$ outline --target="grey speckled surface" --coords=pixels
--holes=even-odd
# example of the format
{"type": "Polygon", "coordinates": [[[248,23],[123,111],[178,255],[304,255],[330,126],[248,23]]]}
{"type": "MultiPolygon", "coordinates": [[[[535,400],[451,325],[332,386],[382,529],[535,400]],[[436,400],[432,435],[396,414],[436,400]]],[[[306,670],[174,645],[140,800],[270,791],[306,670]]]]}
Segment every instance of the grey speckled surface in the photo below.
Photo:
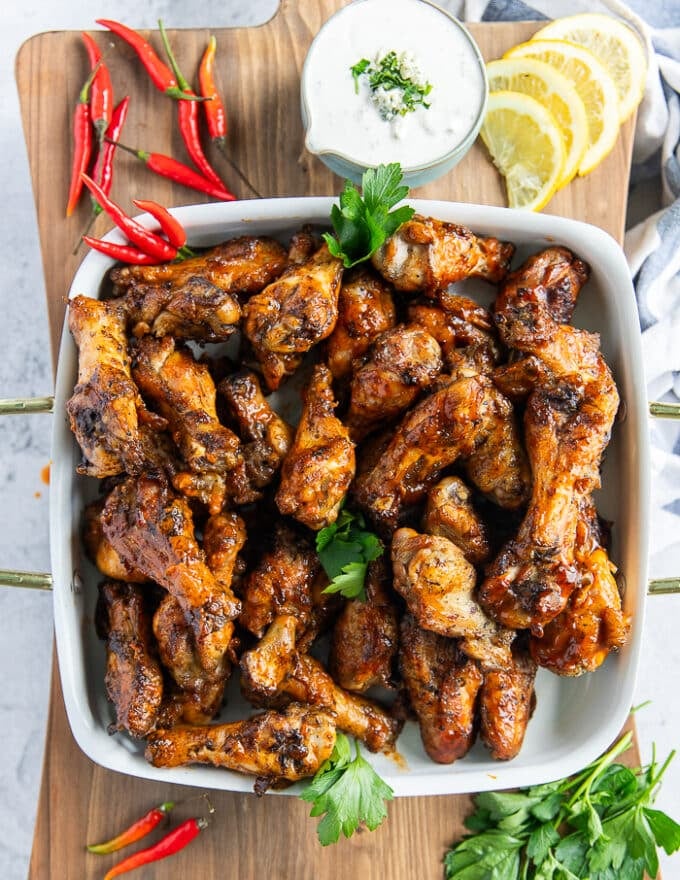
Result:
{"type": "MultiPolygon", "coordinates": [[[[31,190],[13,78],[13,59],[23,39],[45,29],[83,29],[93,26],[93,6],[85,0],[66,0],[58,5],[42,0],[25,0],[20,4],[3,4],[0,20],[0,186],[5,208],[0,214],[0,237],[3,243],[4,266],[1,290],[2,316],[0,327],[0,397],[41,395],[52,392],[52,381],[42,278],[31,190]]],[[[8,880],[25,877],[29,858],[42,757],[52,641],[51,597],[47,595],[0,588],[0,716],[3,720],[3,748],[0,755],[0,876],[8,880]]],[[[2,567],[45,571],[49,569],[47,514],[48,492],[39,475],[49,458],[50,416],[21,417],[0,419],[0,563],[2,567]]],[[[662,756],[680,743],[680,703],[675,682],[680,671],[680,641],[677,637],[678,598],[651,599],[645,624],[646,643],[635,701],[654,701],[639,717],[643,757],[648,759],[653,740],[662,756]]],[[[154,0],[142,5],[128,1],[98,0],[96,16],[115,18],[137,27],[152,27],[160,16],[170,27],[247,25],[267,20],[276,8],[278,0],[207,0],[199,5],[154,0]]],[[[680,764],[670,771],[658,804],[680,819],[680,764]]],[[[665,868],[667,880],[678,875],[676,861],[665,868]]],[[[658,569],[656,576],[680,574],[658,569]]]]}

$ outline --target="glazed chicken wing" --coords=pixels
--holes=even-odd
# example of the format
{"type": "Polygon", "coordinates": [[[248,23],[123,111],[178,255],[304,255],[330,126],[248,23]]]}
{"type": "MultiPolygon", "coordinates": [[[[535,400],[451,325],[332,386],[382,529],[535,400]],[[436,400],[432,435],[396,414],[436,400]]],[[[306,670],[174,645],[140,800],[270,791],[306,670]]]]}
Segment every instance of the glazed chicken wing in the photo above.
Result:
{"type": "Polygon", "coordinates": [[[522,638],[518,637],[514,642],[510,661],[504,669],[486,671],[479,695],[480,737],[495,760],[510,760],[519,753],[535,703],[534,684],[536,665],[529,655],[522,638]]]}
{"type": "MultiPolygon", "coordinates": [[[[599,337],[557,322],[551,311],[551,294],[540,285],[546,274],[545,259],[529,261],[510,276],[500,292],[497,308],[497,321],[506,345],[540,360],[540,376],[527,401],[525,416],[526,444],[533,476],[531,500],[517,535],[500,551],[479,591],[484,606],[498,621],[515,628],[529,628],[540,638],[544,626],[562,611],[580,579],[574,553],[580,506],[600,484],[599,467],[620,401],[613,378],[599,350],[599,337]]],[[[575,296],[586,273],[582,263],[562,249],[552,249],[549,256],[564,270],[548,275],[560,278],[561,289],[569,287],[569,299],[575,296]]],[[[558,306],[557,313],[564,313],[564,307],[558,306]]]]}
{"type": "Polygon", "coordinates": [[[457,546],[469,562],[476,566],[486,562],[490,554],[489,540],[486,525],[472,505],[470,490],[459,477],[447,477],[432,487],[428,494],[426,509],[423,521],[423,529],[426,533],[446,538],[457,546]]]}
{"type": "Polygon", "coordinates": [[[146,462],[140,435],[140,418],[145,416],[145,408],[137,388],[132,380],[125,330],[125,314],[119,305],[78,295],[69,301],[68,318],[69,327],[78,348],[78,381],[67,407],[71,429],[83,453],[83,460],[77,472],[100,478],[126,473],[139,473],[146,462]]]}
{"type": "Polygon", "coordinates": [[[104,534],[126,565],[133,566],[165,589],[177,599],[192,630],[202,667],[209,675],[219,675],[229,661],[229,650],[234,628],[233,621],[240,611],[240,604],[228,587],[218,581],[205,563],[204,555],[195,539],[192,515],[186,501],[172,495],[165,481],[159,478],[143,477],[137,479],[129,478],[114,488],[106,501],[102,517],[104,534]]]}
{"type": "Polygon", "coordinates": [[[345,421],[349,428],[353,439],[357,441],[373,430],[395,419],[407,410],[417,398],[421,390],[429,386],[440,372],[442,367],[440,347],[436,340],[426,331],[416,325],[400,325],[377,336],[365,356],[365,362],[356,368],[351,380],[349,409],[345,421]]]}
{"type": "Polygon", "coordinates": [[[107,695],[115,709],[116,721],[113,729],[126,731],[135,738],[146,736],[155,727],[163,696],[163,678],[156,655],[151,632],[151,614],[145,589],[136,585],[108,580],[100,586],[96,614],[97,628],[101,638],[106,639],[107,653],[105,684],[107,695]]]}
{"type": "Polygon", "coordinates": [[[149,579],[141,572],[133,568],[129,569],[123,562],[119,555],[104,535],[102,522],[103,500],[96,500],[86,507],[84,512],[83,533],[83,540],[89,557],[103,575],[109,579],[131,583],[144,583],[149,579]]]}
{"type": "Polygon", "coordinates": [[[354,443],[350,440],[347,428],[334,414],[336,404],[331,385],[332,375],[325,365],[317,365],[303,393],[303,410],[293,443],[283,463],[280,484],[276,497],[276,503],[280,512],[292,516],[311,529],[318,530],[335,521],[343,500],[355,473],[355,460],[354,443]]]}
{"type": "Polygon", "coordinates": [[[147,738],[146,759],[156,767],[174,767],[194,763],[204,763],[258,776],[256,790],[261,794],[271,785],[284,780],[290,782],[314,775],[324,761],[330,757],[335,743],[335,726],[331,713],[317,708],[291,703],[283,712],[269,711],[257,714],[249,719],[225,724],[204,726],[179,725],[169,730],[159,730],[147,738]]]}
{"type": "Polygon", "coordinates": [[[372,258],[373,266],[399,291],[424,291],[431,294],[453,283],[472,276],[496,283],[506,276],[514,251],[514,246],[496,239],[479,237],[463,226],[415,215],[398,229],[375,253],[372,258]]]}
{"type": "Polygon", "coordinates": [[[366,580],[366,601],[353,599],[346,602],[334,626],[330,652],[329,669],[333,677],[343,689],[361,693],[375,686],[392,687],[394,675],[393,667],[398,645],[398,632],[397,613],[394,602],[390,599],[387,566],[382,558],[369,564],[366,580]]]}
{"type": "Polygon", "coordinates": [[[500,506],[515,507],[521,504],[527,493],[529,479],[526,457],[520,442],[510,403],[495,387],[489,377],[474,372],[451,382],[416,405],[403,419],[386,449],[375,465],[356,479],[354,490],[355,499],[379,526],[390,528],[397,526],[405,508],[422,500],[431,486],[437,481],[442,470],[460,459],[469,461],[472,457],[475,466],[470,479],[483,483],[480,487],[500,506]],[[496,437],[502,437],[506,445],[499,458],[492,458],[490,452],[501,444],[496,437]]]}
{"type": "Polygon", "coordinates": [[[482,684],[482,675],[476,663],[465,656],[459,649],[455,640],[421,629],[412,615],[406,614],[401,622],[399,660],[400,668],[410,703],[417,716],[424,748],[429,756],[438,763],[448,764],[464,756],[474,743],[477,696],[482,684]]]}
{"type": "Polygon", "coordinates": [[[282,380],[293,373],[309,350],[330,335],[334,329],[338,313],[338,299],[343,268],[341,261],[330,254],[325,244],[306,263],[289,267],[278,279],[248,301],[245,306],[243,330],[262,368],[267,386],[272,390],[278,388],[282,380]]]}
{"type": "Polygon", "coordinates": [[[420,534],[409,528],[401,528],[395,532],[391,549],[395,590],[403,596],[410,612],[421,627],[448,637],[461,639],[460,648],[468,656],[478,660],[484,669],[503,668],[508,664],[513,633],[500,626],[486,616],[475,597],[476,572],[455,544],[445,538],[420,534]]]}
{"type": "Polygon", "coordinates": [[[327,359],[328,365],[335,379],[343,379],[351,373],[353,361],[363,355],[372,343],[381,333],[392,328],[396,322],[396,313],[390,287],[371,270],[361,267],[344,276],[339,296],[337,323],[327,342],[327,359]]]}

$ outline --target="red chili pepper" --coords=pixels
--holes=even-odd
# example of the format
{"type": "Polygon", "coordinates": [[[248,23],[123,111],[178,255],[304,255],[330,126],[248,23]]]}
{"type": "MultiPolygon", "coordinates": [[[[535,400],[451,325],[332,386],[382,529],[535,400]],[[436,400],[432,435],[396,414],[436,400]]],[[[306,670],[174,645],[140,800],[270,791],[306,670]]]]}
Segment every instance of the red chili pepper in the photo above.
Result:
{"type": "Polygon", "coordinates": [[[107,854],[118,850],[141,839],[149,833],[161,823],[175,806],[174,802],[168,801],[150,810],[143,816],[114,838],[101,844],[87,846],[88,851],[97,854],[107,854]]]}
{"type": "Polygon", "coordinates": [[[177,249],[130,217],[114,202],[106,195],[98,184],[85,174],[81,174],[83,181],[101,206],[114,222],[125,234],[131,243],[139,248],[150,256],[160,261],[171,261],[177,256],[177,249]]]}
{"type": "Polygon", "coordinates": [[[160,260],[136,248],[129,246],[94,238],[88,235],[83,235],[82,240],[93,249],[122,262],[140,265],[157,265],[160,260]]]}
{"type": "Polygon", "coordinates": [[[154,201],[148,200],[132,200],[133,204],[140,209],[147,212],[156,219],[171,245],[179,249],[183,248],[186,243],[187,237],[185,229],[181,224],[165,207],[154,201]]]}
{"type": "MultiPolygon", "coordinates": [[[[139,33],[117,21],[104,19],[99,19],[95,22],[105,27],[117,35],[135,51],[157,89],[174,98],[181,98],[186,99],[178,85],[176,80],[171,70],[159,57],[151,45],[139,33]]],[[[194,100],[202,100],[197,96],[194,100]]]]}
{"type": "Polygon", "coordinates": [[[82,37],[85,43],[91,67],[98,69],[91,85],[90,108],[91,122],[97,134],[99,145],[102,146],[104,137],[111,122],[113,106],[113,90],[109,71],[102,58],[101,51],[92,37],[87,32],[82,32],[82,37]]]}
{"type": "Polygon", "coordinates": [[[231,201],[236,200],[236,196],[223,185],[219,187],[189,167],[169,156],[163,154],[136,149],[119,143],[119,147],[129,152],[145,163],[150,170],[177,183],[207,194],[224,201],[231,201]]]}
{"type": "MultiPolygon", "coordinates": [[[[223,182],[204,154],[200,141],[198,107],[195,101],[180,100],[178,104],[178,124],[185,146],[190,157],[203,176],[212,181],[218,186],[224,186],[223,182]]],[[[165,28],[161,20],[158,21],[159,28],[163,44],[179,86],[182,90],[183,95],[193,98],[197,97],[180,70],[169,42],[165,28]]]]}
{"type": "Polygon", "coordinates": [[[188,845],[203,830],[207,827],[208,821],[202,817],[197,818],[190,818],[171,831],[156,844],[131,855],[116,865],[105,875],[104,880],[111,880],[120,875],[143,865],[158,861],[176,853],[188,845]]]}
{"type": "Polygon", "coordinates": [[[72,128],[74,140],[74,148],[71,179],[65,216],[69,217],[74,211],[82,191],[82,173],[87,170],[92,152],[92,132],[89,99],[90,88],[98,70],[96,66],[84,84],[80,92],[74,115],[72,128]]]}
{"type": "Polygon", "coordinates": [[[202,58],[199,68],[199,82],[201,95],[207,99],[203,104],[207,126],[210,137],[232,169],[257,197],[261,198],[260,194],[228,154],[226,139],[227,131],[227,120],[226,111],[214,81],[214,62],[216,51],[216,39],[213,34],[210,39],[202,58]]]}
{"type": "MultiPolygon", "coordinates": [[[[111,121],[106,133],[106,137],[101,156],[101,161],[99,167],[99,183],[103,192],[108,196],[111,190],[113,177],[113,160],[120,135],[127,116],[130,98],[126,95],[113,110],[111,121]]],[[[95,213],[101,212],[101,207],[96,203],[95,213]]]]}

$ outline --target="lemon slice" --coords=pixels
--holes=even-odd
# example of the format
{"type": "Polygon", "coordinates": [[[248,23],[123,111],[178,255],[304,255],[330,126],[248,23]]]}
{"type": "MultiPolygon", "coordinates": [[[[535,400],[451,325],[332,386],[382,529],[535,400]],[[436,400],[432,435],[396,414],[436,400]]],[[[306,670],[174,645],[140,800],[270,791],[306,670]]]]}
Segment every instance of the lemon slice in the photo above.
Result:
{"type": "Polygon", "coordinates": [[[575,176],[588,145],[589,130],[585,107],[572,82],[562,74],[546,63],[532,58],[518,58],[489,62],[486,67],[490,91],[508,91],[521,92],[535,98],[551,112],[560,129],[564,143],[566,156],[562,177],[557,185],[561,188],[575,176]]]}
{"type": "Polygon", "coordinates": [[[535,34],[535,39],[561,39],[580,45],[593,53],[608,71],[615,83],[619,99],[619,122],[625,121],[637,106],[642,98],[645,84],[647,65],[645,47],[634,30],[620,20],[607,15],[592,13],[586,13],[555,20],[535,34]]]}
{"type": "Polygon", "coordinates": [[[497,168],[505,178],[509,207],[539,210],[545,206],[556,190],[561,179],[565,158],[565,150],[559,126],[550,112],[534,98],[525,94],[509,91],[496,91],[489,94],[486,114],[480,134],[497,168]]]}
{"type": "Polygon", "coordinates": [[[509,50],[503,58],[533,58],[550,64],[572,81],[585,106],[588,121],[589,144],[579,165],[578,174],[584,175],[590,172],[612,149],[617,137],[619,125],[619,102],[615,84],[603,66],[592,53],[580,46],[566,41],[533,39],[509,50]]]}

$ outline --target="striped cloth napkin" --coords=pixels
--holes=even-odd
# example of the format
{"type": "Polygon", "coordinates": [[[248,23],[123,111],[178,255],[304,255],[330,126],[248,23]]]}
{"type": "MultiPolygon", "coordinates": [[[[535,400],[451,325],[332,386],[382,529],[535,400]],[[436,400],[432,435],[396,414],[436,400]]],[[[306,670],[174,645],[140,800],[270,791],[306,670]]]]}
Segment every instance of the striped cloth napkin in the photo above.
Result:
{"type": "MultiPolygon", "coordinates": [[[[488,21],[546,20],[582,12],[601,12],[621,18],[637,31],[647,46],[649,67],[644,98],[638,110],[629,198],[629,217],[643,217],[626,232],[624,248],[634,281],[640,318],[647,387],[650,399],[680,402],[680,3],[669,3],[664,0],[631,0],[627,5],[617,0],[440,0],[440,4],[465,21],[488,21]]],[[[652,576],[676,576],[680,570],[680,430],[675,423],[649,420],[652,451],[652,542],[650,564],[652,576]]]]}

